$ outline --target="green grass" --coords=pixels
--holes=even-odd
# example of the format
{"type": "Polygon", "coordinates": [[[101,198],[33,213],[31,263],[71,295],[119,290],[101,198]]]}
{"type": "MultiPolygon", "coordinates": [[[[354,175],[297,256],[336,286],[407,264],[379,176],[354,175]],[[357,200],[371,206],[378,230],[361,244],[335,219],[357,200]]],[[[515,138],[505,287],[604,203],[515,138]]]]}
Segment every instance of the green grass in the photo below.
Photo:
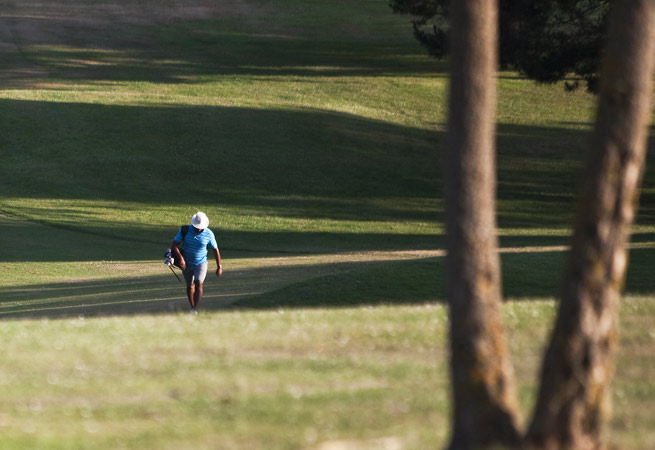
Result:
{"type": "Polygon", "coordinates": [[[441,382],[445,368],[442,357],[444,309],[426,306],[399,310],[389,308],[258,313],[224,313],[195,318],[183,316],[87,319],[34,322],[9,322],[2,330],[3,353],[13,369],[0,373],[0,390],[3,395],[3,444],[17,448],[266,448],[274,449],[295,448],[344,437],[369,439],[380,436],[400,436],[418,443],[428,442],[444,432],[430,431],[446,404],[447,390],[441,382]],[[435,395],[425,396],[427,379],[435,395]],[[420,422],[423,436],[413,434],[420,422]],[[39,335],[50,336],[45,346],[39,335]]]}
{"type": "MultiPolygon", "coordinates": [[[[443,305],[441,165],[446,116],[447,64],[428,58],[412,37],[408,18],[393,16],[385,0],[198,2],[197,9],[177,2],[64,0],[49,2],[5,2],[0,55],[0,264],[0,347],[4,359],[0,372],[0,449],[137,448],[310,449],[335,440],[359,448],[437,449],[448,440],[447,313],[443,305]],[[187,317],[183,288],[160,261],[174,234],[198,209],[207,212],[224,256],[225,276],[208,278],[201,316],[187,317]]],[[[560,86],[539,86],[511,72],[499,73],[498,136],[498,217],[503,269],[504,312],[525,417],[532,407],[541,353],[552,321],[580,173],[585,160],[595,98],[583,92],[568,93],[560,86]]],[[[652,346],[655,177],[649,158],[622,309],[622,338],[614,388],[615,409],[608,440],[615,448],[638,449],[655,446],[655,424],[647,411],[655,395],[650,350],[652,346]]]]}
{"type": "MultiPolygon", "coordinates": [[[[4,448],[268,448],[272,449],[309,448],[319,442],[349,439],[361,443],[383,438],[402,443],[402,448],[424,449],[444,444],[447,437],[448,400],[445,308],[437,305],[329,309],[282,309],[278,311],[206,313],[196,318],[185,315],[147,316],[4,322],[1,332],[4,367],[0,372],[2,444],[4,448]]],[[[610,441],[622,448],[647,448],[654,440],[648,408],[653,392],[649,351],[654,336],[640,332],[649,322],[643,315],[653,316],[651,299],[632,297],[625,300],[622,319],[628,327],[622,339],[622,354],[619,358],[615,388],[616,413],[610,441]]],[[[538,357],[555,309],[552,301],[510,302],[504,312],[517,372],[522,409],[526,415],[534,401],[534,377],[540,361],[538,357]]]]}

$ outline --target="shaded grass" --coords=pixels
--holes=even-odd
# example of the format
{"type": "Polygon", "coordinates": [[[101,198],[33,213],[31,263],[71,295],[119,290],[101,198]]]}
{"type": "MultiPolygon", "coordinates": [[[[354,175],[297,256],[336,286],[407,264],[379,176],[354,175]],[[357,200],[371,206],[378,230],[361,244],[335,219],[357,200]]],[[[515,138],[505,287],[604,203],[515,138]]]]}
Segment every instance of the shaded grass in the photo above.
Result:
{"type": "Polygon", "coordinates": [[[238,301],[232,306],[240,308],[250,308],[345,307],[352,306],[354,302],[367,305],[379,305],[408,303],[413,304],[421,304],[443,298],[443,289],[438,275],[442,265],[442,259],[436,260],[419,260],[370,263],[344,273],[335,273],[285,286],[280,289],[255,297],[238,301]]]}
{"type": "MultiPolygon", "coordinates": [[[[371,262],[350,267],[320,276],[302,280],[262,294],[236,301],[231,307],[244,308],[298,308],[349,307],[355,305],[394,305],[445,302],[445,290],[443,272],[444,258],[435,258],[371,262]]],[[[566,257],[565,251],[544,248],[515,253],[504,253],[501,257],[501,262],[503,294],[508,301],[529,301],[559,297],[560,282],[566,257]]],[[[645,262],[655,257],[655,248],[633,248],[630,252],[630,257],[635,263],[629,267],[625,290],[629,293],[654,292],[655,282],[640,271],[649,265],[645,262]]]]}

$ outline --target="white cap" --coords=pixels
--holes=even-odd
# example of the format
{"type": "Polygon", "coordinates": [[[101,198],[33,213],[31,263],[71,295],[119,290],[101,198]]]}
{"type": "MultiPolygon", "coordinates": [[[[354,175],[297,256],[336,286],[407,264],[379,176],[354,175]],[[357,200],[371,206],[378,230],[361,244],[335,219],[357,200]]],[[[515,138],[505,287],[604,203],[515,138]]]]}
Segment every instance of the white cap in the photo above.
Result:
{"type": "Polygon", "coordinates": [[[201,230],[207,228],[209,224],[209,220],[207,216],[204,212],[198,212],[192,216],[192,225],[196,228],[201,230]]]}

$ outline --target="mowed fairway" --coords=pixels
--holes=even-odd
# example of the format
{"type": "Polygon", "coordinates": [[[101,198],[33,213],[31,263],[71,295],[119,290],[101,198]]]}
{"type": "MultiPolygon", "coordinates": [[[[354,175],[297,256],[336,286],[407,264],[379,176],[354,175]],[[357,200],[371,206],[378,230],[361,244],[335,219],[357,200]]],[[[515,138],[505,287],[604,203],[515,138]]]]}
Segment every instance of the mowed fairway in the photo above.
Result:
{"type": "MultiPolygon", "coordinates": [[[[407,18],[393,16],[386,0],[102,1],[85,0],[0,2],[0,323],[0,449],[434,449],[447,444],[449,425],[447,312],[443,304],[443,237],[440,169],[446,118],[447,65],[426,57],[413,38],[407,18]],[[208,213],[224,259],[224,277],[208,276],[200,315],[189,316],[183,287],[161,261],[175,233],[198,209],[208,213]]],[[[517,374],[522,408],[527,417],[533,403],[540,356],[556,307],[559,278],[596,99],[583,92],[566,93],[561,86],[538,86],[512,72],[499,73],[498,142],[498,215],[503,267],[504,312],[517,374]]],[[[655,178],[650,151],[623,306],[621,347],[614,386],[614,415],[607,440],[614,449],[655,448],[655,421],[649,411],[655,398],[654,332],[655,178]]]]}

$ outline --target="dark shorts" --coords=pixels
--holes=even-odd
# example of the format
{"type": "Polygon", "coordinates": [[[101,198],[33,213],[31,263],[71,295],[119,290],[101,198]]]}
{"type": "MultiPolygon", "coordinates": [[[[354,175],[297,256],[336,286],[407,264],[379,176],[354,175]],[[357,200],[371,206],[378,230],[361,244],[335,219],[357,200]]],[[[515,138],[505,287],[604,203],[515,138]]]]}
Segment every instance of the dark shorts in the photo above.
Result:
{"type": "Polygon", "coordinates": [[[187,267],[183,272],[187,285],[191,285],[197,282],[204,283],[206,276],[208,263],[204,263],[194,267],[187,267]]]}

